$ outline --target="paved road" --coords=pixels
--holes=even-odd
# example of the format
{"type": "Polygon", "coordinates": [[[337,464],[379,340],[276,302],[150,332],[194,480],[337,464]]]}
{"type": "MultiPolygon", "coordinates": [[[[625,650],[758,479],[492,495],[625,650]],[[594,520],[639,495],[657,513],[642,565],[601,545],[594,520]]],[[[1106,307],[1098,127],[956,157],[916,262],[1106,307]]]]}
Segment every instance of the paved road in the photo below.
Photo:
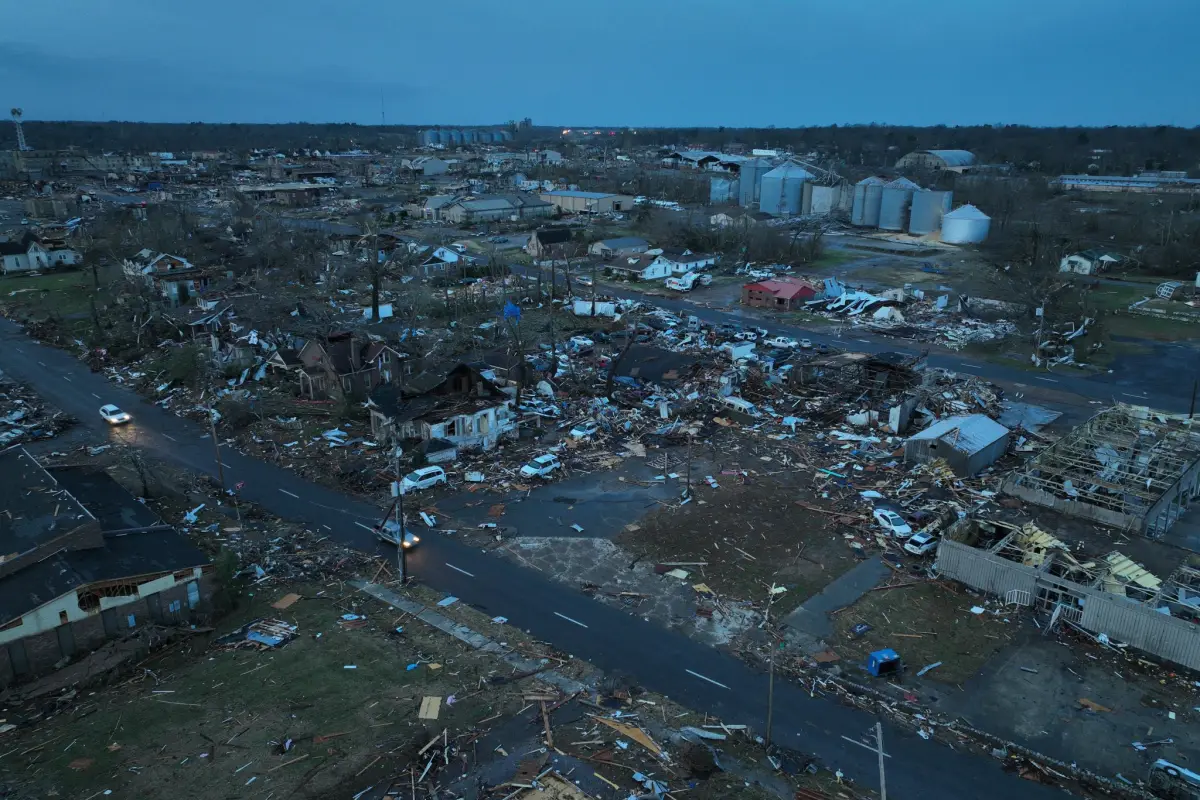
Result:
{"type": "MultiPolygon", "coordinates": [[[[456,596],[491,615],[504,615],[511,623],[608,672],[623,674],[688,706],[761,729],[765,723],[766,677],[737,659],[588,598],[533,571],[464,546],[451,537],[428,538],[410,560],[413,572],[429,585],[456,596]]],[[[212,443],[201,426],[171,414],[108,381],[65,352],[29,341],[13,324],[0,319],[0,369],[34,386],[44,398],[102,434],[131,443],[197,473],[216,473],[212,443]],[[99,405],[112,401],[134,414],[134,424],[109,430],[96,414],[99,405]]],[[[959,798],[968,784],[973,798],[1060,797],[1059,791],[1028,783],[1001,771],[995,762],[926,741],[885,723],[889,792],[895,798],[959,798]]],[[[379,547],[369,528],[381,515],[378,507],[305,481],[291,472],[222,448],[226,482],[246,482],[241,494],[274,514],[329,532],[330,537],[371,553],[379,547]]],[[[876,754],[860,742],[875,720],[870,715],[810,694],[800,687],[780,680],[775,687],[775,740],[816,756],[864,785],[877,785],[876,754]]]]}
{"type": "MultiPolygon", "coordinates": [[[[931,366],[979,376],[987,380],[1012,386],[1023,386],[1067,392],[1111,404],[1116,401],[1138,404],[1152,403],[1156,408],[1173,411],[1186,411],[1189,407],[1192,387],[1190,376],[1151,396],[1134,380],[1106,374],[1086,377],[1061,371],[1027,371],[987,363],[981,360],[950,353],[931,352],[927,359],[931,366]]],[[[741,307],[723,308],[708,308],[690,301],[686,296],[674,297],[649,296],[640,291],[603,285],[599,292],[620,298],[647,302],[676,313],[694,315],[709,323],[737,322],[744,325],[758,325],[768,328],[772,335],[780,334],[800,338],[842,349],[854,349],[866,352],[898,352],[913,355],[923,352],[925,348],[849,330],[844,337],[833,336],[828,330],[810,330],[780,322],[771,314],[741,307]]],[[[514,266],[514,272],[536,275],[539,268],[514,266]]],[[[545,280],[549,279],[548,271],[543,270],[545,280]]]]}

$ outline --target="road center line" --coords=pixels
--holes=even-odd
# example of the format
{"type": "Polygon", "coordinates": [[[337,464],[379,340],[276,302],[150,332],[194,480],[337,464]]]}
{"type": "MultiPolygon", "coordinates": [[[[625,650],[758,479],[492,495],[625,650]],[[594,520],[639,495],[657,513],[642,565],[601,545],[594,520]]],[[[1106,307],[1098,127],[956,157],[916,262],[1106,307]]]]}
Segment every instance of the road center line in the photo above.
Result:
{"type": "Polygon", "coordinates": [[[1054,379],[1047,378],[1038,376],[1034,376],[1037,378],[1035,379],[1041,380],[1046,382],[1050,382],[1057,383],[1058,381],[1054,379]]]}
{"type": "Polygon", "coordinates": [[[863,343],[871,344],[873,342],[869,341],[871,340],[859,339],[854,340],[863,343]]]}
{"type": "Polygon", "coordinates": [[[97,399],[101,399],[100,396],[94,393],[91,395],[97,399]]]}
{"type": "Polygon", "coordinates": [[[1147,395],[1141,395],[1126,393],[1122,393],[1122,396],[1130,397],[1138,399],[1147,399],[1147,395]]]}
{"type": "Polygon", "coordinates": [[[463,574],[473,578],[476,577],[474,574],[460,568],[452,564],[446,562],[446,566],[450,568],[463,574]]]}
{"type": "Polygon", "coordinates": [[[70,378],[65,376],[62,376],[64,381],[71,382],[70,378]]]}
{"type": "Polygon", "coordinates": [[[376,530],[360,522],[356,521],[355,520],[355,524],[373,533],[376,530]]]}
{"type": "Polygon", "coordinates": [[[572,623],[584,628],[590,627],[579,621],[564,615],[558,612],[553,612],[555,616],[557,616],[572,623]]]}
{"type": "MultiPolygon", "coordinates": [[[[877,753],[878,751],[876,747],[873,747],[862,742],[843,735],[841,738],[849,742],[869,750],[872,752],[877,753]]],[[[884,755],[885,758],[889,758],[892,756],[885,752],[884,755]]]]}
{"type": "Polygon", "coordinates": [[[163,433],[162,435],[166,438],[172,441],[177,441],[176,439],[168,434],[163,433]]]}
{"type": "Polygon", "coordinates": [[[696,677],[725,689],[731,689],[728,686],[706,676],[688,669],[684,670],[692,676],[696,677]]]}
{"type": "Polygon", "coordinates": [[[47,366],[44,362],[38,361],[37,363],[41,366],[45,367],[47,366]]]}
{"type": "Polygon", "coordinates": [[[982,369],[982,366],[973,364],[963,363],[959,366],[964,367],[978,369],[982,369]]]}
{"type": "Polygon", "coordinates": [[[289,491],[283,489],[279,489],[279,491],[290,496],[294,498],[299,499],[299,495],[293,493],[289,491]]]}

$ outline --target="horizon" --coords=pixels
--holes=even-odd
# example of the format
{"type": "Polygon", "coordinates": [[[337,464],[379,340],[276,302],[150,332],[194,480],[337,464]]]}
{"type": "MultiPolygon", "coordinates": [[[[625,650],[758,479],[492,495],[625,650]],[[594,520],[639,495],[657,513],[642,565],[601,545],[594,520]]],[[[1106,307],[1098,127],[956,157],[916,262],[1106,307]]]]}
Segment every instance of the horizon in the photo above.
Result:
{"type": "Polygon", "coordinates": [[[1133,6],[1120,0],[1021,0],[965,7],[950,0],[922,0],[899,12],[882,0],[799,4],[769,0],[733,5],[721,0],[695,0],[683,8],[658,0],[609,0],[601,16],[593,9],[567,9],[551,0],[525,0],[518,12],[476,0],[461,0],[451,21],[431,7],[347,8],[329,16],[312,0],[260,0],[255,14],[270,25],[242,25],[243,7],[229,0],[212,0],[203,11],[140,0],[45,0],[8,9],[7,25],[0,33],[0,82],[11,88],[6,101],[25,110],[29,121],[206,123],[219,124],[346,124],[429,126],[412,120],[456,119],[442,126],[488,126],[528,116],[539,126],[602,114],[623,120],[620,128],[782,128],[869,125],[844,121],[876,116],[901,127],[1012,125],[1035,127],[1200,126],[1200,97],[1187,89],[1187,75],[1200,74],[1200,56],[1188,38],[1200,25],[1200,5],[1191,0],[1154,0],[1133,6]]]}

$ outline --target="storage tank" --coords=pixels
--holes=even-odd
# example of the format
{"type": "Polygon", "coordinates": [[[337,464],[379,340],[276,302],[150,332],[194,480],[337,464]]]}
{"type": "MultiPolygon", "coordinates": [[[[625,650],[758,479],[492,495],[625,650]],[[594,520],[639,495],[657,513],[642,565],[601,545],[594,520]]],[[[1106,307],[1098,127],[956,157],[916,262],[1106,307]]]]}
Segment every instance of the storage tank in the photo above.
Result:
{"type": "Polygon", "coordinates": [[[463,142],[462,132],[457,129],[451,129],[443,133],[447,136],[447,143],[455,145],[461,145],[463,142]]]}
{"type": "Polygon", "coordinates": [[[811,200],[805,213],[818,214],[828,214],[833,212],[839,203],[841,192],[841,186],[812,185],[811,200]]]}
{"type": "Polygon", "coordinates": [[[947,243],[960,244],[978,243],[984,241],[989,231],[990,225],[990,218],[976,207],[967,204],[945,214],[942,220],[942,241],[947,243]]]}
{"type": "Polygon", "coordinates": [[[883,188],[886,181],[878,177],[872,176],[855,183],[851,213],[851,223],[856,226],[871,227],[878,227],[883,188]]]}
{"type": "Polygon", "coordinates": [[[466,144],[472,144],[477,141],[478,133],[475,129],[467,129],[462,132],[463,136],[463,142],[466,144]]]}
{"type": "Polygon", "coordinates": [[[902,231],[906,228],[913,195],[921,187],[905,178],[897,178],[883,186],[878,227],[882,230],[902,231]]]}
{"type": "Polygon", "coordinates": [[[739,197],[739,178],[713,177],[710,181],[710,205],[718,205],[731,203],[739,197]]]}
{"type": "Polygon", "coordinates": [[[919,190],[913,196],[908,230],[911,235],[924,235],[936,231],[940,226],[944,214],[950,210],[952,203],[952,192],[947,190],[919,190]]]}
{"type": "Polygon", "coordinates": [[[762,176],[759,206],[762,212],[776,216],[788,216],[800,214],[801,210],[804,184],[815,177],[802,167],[794,162],[786,162],[762,176]]]}
{"type": "Polygon", "coordinates": [[[741,207],[752,207],[759,203],[762,177],[772,169],[772,163],[766,159],[749,159],[741,164],[739,171],[739,187],[738,202],[741,207]]]}

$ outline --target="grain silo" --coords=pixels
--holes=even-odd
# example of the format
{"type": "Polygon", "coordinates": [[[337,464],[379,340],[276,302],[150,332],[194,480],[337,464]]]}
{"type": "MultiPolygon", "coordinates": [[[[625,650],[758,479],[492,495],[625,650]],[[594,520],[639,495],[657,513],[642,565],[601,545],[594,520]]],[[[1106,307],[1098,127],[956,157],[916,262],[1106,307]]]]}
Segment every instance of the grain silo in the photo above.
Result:
{"type": "Polygon", "coordinates": [[[851,212],[851,223],[856,226],[869,227],[878,227],[883,188],[885,182],[882,178],[871,176],[855,184],[851,212]]]}
{"type": "Polygon", "coordinates": [[[461,145],[463,142],[463,135],[461,130],[457,129],[451,129],[445,132],[448,138],[448,143],[455,145],[461,145]]]}
{"type": "Polygon", "coordinates": [[[719,177],[712,177],[710,181],[710,194],[709,205],[716,205],[728,204],[737,200],[739,196],[739,188],[740,182],[739,178],[719,177]]]}
{"type": "Polygon", "coordinates": [[[795,162],[786,162],[762,176],[759,205],[761,211],[774,216],[791,216],[801,213],[804,183],[815,177],[795,162]]]}
{"type": "Polygon", "coordinates": [[[940,226],[943,216],[950,210],[952,203],[952,192],[947,190],[919,190],[913,196],[908,230],[911,235],[924,235],[936,231],[940,226]]]}
{"type": "Polygon", "coordinates": [[[755,207],[759,202],[762,177],[773,167],[769,160],[756,158],[742,162],[739,168],[739,181],[738,202],[741,207],[755,207]]]}
{"type": "Polygon", "coordinates": [[[955,244],[963,244],[978,243],[984,241],[989,231],[991,218],[969,203],[945,214],[942,220],[942,233],[941,238],[943,242],[955,244]]]}
{"type": "Polygon", "coordinates": [[[906,229],[913,194],[921,188],[910,180],[900,177],[884,185],[881,199],[879,223],[878,227],[882,230],[902,231],[906,229]]]}
{"type": "Polygon", "coordinates": [[[805,210],[806,213],[817,214],[830,214],[838,207],[843,187],[839,185],[812,185],[810,199],[805,210]]]}

